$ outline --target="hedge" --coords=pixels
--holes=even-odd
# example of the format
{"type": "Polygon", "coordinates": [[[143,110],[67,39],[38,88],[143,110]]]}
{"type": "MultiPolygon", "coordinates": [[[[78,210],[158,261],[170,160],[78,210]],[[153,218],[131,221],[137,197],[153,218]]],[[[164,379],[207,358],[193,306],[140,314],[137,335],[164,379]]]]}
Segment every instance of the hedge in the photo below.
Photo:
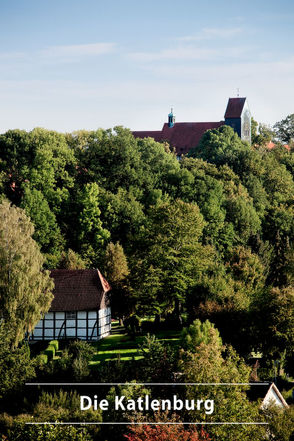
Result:
{"type": "Polygon", "coordinates": [[[50,340],[49,346],[54,346],[55,348],[55,352],[58,351],[59,347],[59,343],[58,340],[52,340],[51,342],[50,340]]]}

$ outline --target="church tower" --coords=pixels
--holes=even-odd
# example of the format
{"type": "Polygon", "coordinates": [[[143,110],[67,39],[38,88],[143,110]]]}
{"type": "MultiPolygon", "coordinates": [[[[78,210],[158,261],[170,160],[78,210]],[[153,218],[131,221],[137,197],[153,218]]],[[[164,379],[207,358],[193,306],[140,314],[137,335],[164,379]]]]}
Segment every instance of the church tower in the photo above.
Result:
{"type": "Polygon", "coordinates": [[[251,115],[246,97],[238,97],[236,98],[229,98],[229,99],[225,114],[225,124],[231,126],[241,139],[250,143],[251,145],[251,115]]]}
{"type": "Polygon", "coordinates": [[[168,127],[172,128],[173,126],[174,128],[175,120],[175,116],[173,114],[173,110],[171,107],[171,111],[168,115],[168,127]]]}

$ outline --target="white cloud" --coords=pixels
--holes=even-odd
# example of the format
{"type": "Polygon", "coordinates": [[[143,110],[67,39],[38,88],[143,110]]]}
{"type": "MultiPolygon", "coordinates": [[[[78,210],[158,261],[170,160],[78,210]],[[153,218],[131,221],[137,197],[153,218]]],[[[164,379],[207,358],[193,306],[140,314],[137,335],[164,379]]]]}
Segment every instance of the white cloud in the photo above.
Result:
{"type": "Polygon", "coordinates": [[[243,28],[239,27],[235,27],[233,28],[205,28],[194,35],[190,35],[176,38],[173,40],[176,42],[173,47],[151,52],[144,51],[136,52],[131,52],[127,54],[128,58],[141,63],[150,63],[154,61],[171,60],[204,60],[214,60],[226,57],[232,57],[236,58],[245,53],[252,53],[252,47],[238,46],[240,47],[234,47],[234,43],[229,47],[225,47],[223,44],[221,48],[211,45],[211,40],[217,41],[221,39],[226,39],[234,37],[243,32],[243,28]]]}
{"type": "Polygon", "coordinates": [[[41,56],[53,58],[78,58],[86,56],[93,56],[107,54],[114,51],[115,47],[115,43],[93,43],[89,44],[71,45],[52,46],[42,50],[39,52],[41,56]]]}
{"type": "Polygon", "coordinates": [[[266,82],[274,80],[278,80],[282,81],[282,78],[290,78],[294,76],[294,59],[293,57],[286,60],[246,62],[241,60],[234,62],[236,63],[214,64],[189,65],[181,64],[172,67],[167,63],[163,63],[159,65],[152,65],[146,66],[146,69],[163,78],[172,72],[172,77],[175,79],[185,79],[186,81],[192,78],[195,80],[204,81],[202,80],[208,81],[215,78],[219,81],[223,81],[227,79],[235,78],[241,81],[248,79],[259,79],[266,82]]]}
{"type": "Polygon", "coordinates": [[[239,34],[243,32],[243,28],[239,27],[235,28],[205,28],[200,32],[194,35],[180,37],[176,39],[179,41],[187,41],[185,42],[193,41],[197,41],[215,39],[220,39],[230,38],[239,34]]]}
{"type": "Polygon", "coordinates": [[[218,51],[214,49],[209,49],[193,47],[175,47],[177,48],[168,49],[156,52],[141,52],[129,53],[128,57],[136,61],[143,62],[149,62],[161,60],[205,60],[210,59],[218,55],[218,51]]]}
{"type": "Polygon", "coordinates": [[[109,43],[96,43],[76,45],[69,45],[53,46],[29,52],[4,52],[0,53],[0,61],[2,61],[1,70],[13,70],[13,62],[15,67],[23,64],[43,63],[50,62],[48,63],[73,62],[78,61],[86,57],[94,57],[108,54],[114,51],[116,47],[115,43],[109,43]]]}
{"type": "Polygon", "coordinates": [[[27,56],[28,55],[24,52],[13,52],[9,53],[5,52],[1,52],[3,53],[0,53],[0,60],[3,61],[18,60],[22,60],[26,58],[27,56]]]}
{"type": "Polygon", "coordinates": [[[163,61],[167,60],[174,61],[191,60],[211,61],[215,61],[226,58],[239,58],[243,55],[249,53],[252,49],[249,47],[223,47],[219,49],[199,47],[190,45],[186,46],[182,45],[181,46],[175,47],[171,49],[167,49],[156,52],[138,52],[130,53],[126,56],[132,60],[143,63],[150,63],[156,61],[163,61]]]}

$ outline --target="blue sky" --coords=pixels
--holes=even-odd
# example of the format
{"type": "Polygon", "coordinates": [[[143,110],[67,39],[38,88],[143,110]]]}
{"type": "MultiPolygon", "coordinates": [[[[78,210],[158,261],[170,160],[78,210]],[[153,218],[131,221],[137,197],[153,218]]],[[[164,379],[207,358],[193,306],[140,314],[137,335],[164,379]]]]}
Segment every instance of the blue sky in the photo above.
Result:
{"type": "Polygon", "coordinates": [[[160,129],[172,105],[177,121],[220,121],[223,117],[228,97],[235,96],[239,87],[241,96],[247,96],[252,114],[257,121],[272,125],[294,111],[294,2],[290,0],[273,1],[255,0],[240,1],[194,0],[171,1],[95,0],[0,0],[0,133],[13,128],[29,129],[37,126],[62,131],[103,128],[121,125],[137,130],[160,129]]]}

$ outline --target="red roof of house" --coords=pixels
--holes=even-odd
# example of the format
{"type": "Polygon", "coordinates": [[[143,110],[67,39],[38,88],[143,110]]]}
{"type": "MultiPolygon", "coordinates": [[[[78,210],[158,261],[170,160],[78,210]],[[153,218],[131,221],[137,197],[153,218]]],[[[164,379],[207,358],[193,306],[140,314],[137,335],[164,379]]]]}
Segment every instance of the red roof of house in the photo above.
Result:
{"type": "Polygon", "coordinates": [[[243,110],[244,104],[246,100],[246,98],[242,97],[243,98],[238,97],[236,98],[229,98],[225,114],[225,118],[240,118],[241,115],[243,110]]]}
{"type": "Polygon", "coordinates": [[[70,270],[64,269],[52,270],[50,275],[54,279],[55,287],[53,292],[54,296],[50,309],[50,311],[71,311],[100,309],[102,303],[105,295],[111,288],[107,281],[97,269],[70,270]]]}
{"type": "MultiPolygon", "coordinates": [[[[212,129],[216,129],[225,124],[225,121],[220,121],[218,122],[183,122],[175,123],[173,127],[169,127],[168,123],[165,123],[161,131],[136,131],[132,132],[135,138],[142,138],[151,137],[158,142],[168,142],[173,147],[175,147],[177,155],[187,154],[190,150],[198,145],[201,138],[206,131],[212,129]]],[[[245,97],[238,97],[234,98],[229,98],[225,114],[225,118],[240,118],[243,110],[246,99],[245,97]]]]}
{"type": "Polygon", "coordinates": [[[218,128],[224,124],[224,120],[219,122],[183,122],[175,123],[173,127],[169,127],[167,123],[165,123],[161,131],[136,131],[132,132],[135,137],[143,138],[148,137],[153,137],[156,141],[160,142],[167,141],[171,146],[176,148],[177,155],[180,155],[188,153],[190,149],[197,146],[200,140],[203,135],[207,130],[212,129],[218,128]]]}
{"type": "Polygon", "coordinates": [[[267,144],[267,146],[266,147],[271,150],[272,149],[277,145],[271,141],[267,144]]]}
{"type": "Polygon", "coordinates": [[[159,142],[161,141],[161,137],[162,131],[133,131],[133,136],[136,138],[147,138],[149,137],[154,138],[155,141],[159,142]]]}
{"type": "MultiPolygon", "coordinates": [[[[278,146],[273,142],[271,141],[265,146],[270,150],[271,150],[276,147],[278,146]]],[[[290,149],[289,145],[285,144],[284,143],[283,147],[290,151],[290,149]]]]}

